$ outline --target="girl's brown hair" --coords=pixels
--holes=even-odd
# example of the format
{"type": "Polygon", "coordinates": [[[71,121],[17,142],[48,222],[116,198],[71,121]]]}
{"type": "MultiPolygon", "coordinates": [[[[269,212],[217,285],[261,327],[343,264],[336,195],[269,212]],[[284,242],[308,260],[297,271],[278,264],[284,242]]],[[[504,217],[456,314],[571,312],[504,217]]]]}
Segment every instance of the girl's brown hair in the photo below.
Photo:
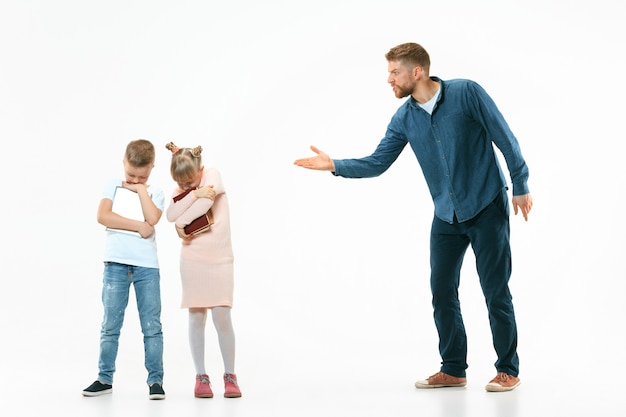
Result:
{"type": "Polygon", "coordinates": [[[202,147],[198,146],[194,148],[180,148],[170,141],[165,147],[172,152],[172,158],[170,168],[170,172],[173,180],[178,183],[185,183],[193,181],[197,176],[202,166],[202,159],[201,157],[202,147]]]}

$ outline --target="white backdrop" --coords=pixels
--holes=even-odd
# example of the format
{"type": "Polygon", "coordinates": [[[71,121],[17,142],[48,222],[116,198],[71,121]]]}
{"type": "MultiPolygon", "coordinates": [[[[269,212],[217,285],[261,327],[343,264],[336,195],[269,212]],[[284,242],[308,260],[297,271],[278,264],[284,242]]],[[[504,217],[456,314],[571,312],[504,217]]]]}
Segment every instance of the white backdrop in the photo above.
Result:
{"type": "MultiPolygon", "coordinates": [[[[270,391],[272,378],[287,374],[295,386],[309,384],[313,375],[369,378],[373,373],[407,385],[438,370],[437,339],[430,306],[428,240],[433,207],[418,165],[409,147],[387,173],[375,179],[349,180],[295,167],[292,160],[309,155],[312,143],[336,158],[366,156],[374,149],[400,103],[387,84],[385,53],[399,42],[419,42],[431,53],[431,74],[444,78],[470,78],[480,83],[493,97],[518,138],[531,172],[530,187],[536,204],[526,224],[521,216],[511,218],[514,271],[511,283],[520,333],[521,376],[528,381],[556,375],[571,381],[597,380],[599,374],[623,375],[624,268],[624,180],[618,148],[623,140],[623,20],[618,1],[443,1],[439,2],[285,1],[21,1],[2,0],[0,8],[0,124],[4,161],[0,167],[3,192],[2,275],[4,284],[0,296],[0,391],[10,398],[22,396],[35,377],[56,382],[53,389],[77,394],[97,376],[103,229],[95,219],[102,186],[109,177],[122,175],[122,154],[129,140],[146,137],[159,151],[151,182],[170,193],[168,140],[182,146],[203,145],[205,162],[220,169],[230,199],[236,270],[234,321],[238,344],[237,369],[247,386],[270,391]]],[[[157,228],[162,280],[166,385],[187,384],[193,369],[187,344],[187,313],[179,308],[178,239],[164,216],[157,228]]],[[[460,293],[470,344],[468,376],[486,383],[496,372],[486,313],[471,255],[468,251],[460,293]]],[[[141,335],[132,301],[122,333],[116,385],[145,380],[141,335]]],[[[208,328],[208,369],[217,376],[223,371],[213,330],[208,328]]]]}

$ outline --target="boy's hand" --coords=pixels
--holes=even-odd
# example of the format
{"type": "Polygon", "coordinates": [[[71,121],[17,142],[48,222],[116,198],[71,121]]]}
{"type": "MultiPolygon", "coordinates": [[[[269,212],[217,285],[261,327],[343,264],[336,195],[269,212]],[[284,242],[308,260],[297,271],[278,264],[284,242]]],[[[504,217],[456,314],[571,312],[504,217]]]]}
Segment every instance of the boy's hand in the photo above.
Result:
{"type": "Polygon", "coordinates": [[[154,233],[154,227],[148,223],[144,221],[145,222],[141,222],[139,228],[138,227],[138,232],[142,238],[146,238],[150,236],[154,233]]]}
{"type": "Polygon", "coordinates": [[[139,188],[142,187],[144,190],[147,189],[147,185],[146,184],[138,183],[129,183],[125,181],[123,181],[122,184],[123,187],[137,193],[139,188]]]}
{"type": "Polygon", "coordinates": [[[212,200],[214,200],[216,196],[216,192],[213,188],[213,185],[207,185],[202,187],[201,187],[193,191],[196,198],[208,198],[212,200]]]}

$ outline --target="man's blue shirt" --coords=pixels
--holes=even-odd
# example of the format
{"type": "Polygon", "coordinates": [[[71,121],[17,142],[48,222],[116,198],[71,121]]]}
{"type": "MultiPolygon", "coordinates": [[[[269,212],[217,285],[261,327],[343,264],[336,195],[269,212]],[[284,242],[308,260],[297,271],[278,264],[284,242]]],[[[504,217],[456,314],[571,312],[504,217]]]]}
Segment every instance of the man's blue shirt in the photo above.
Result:
{"type": "Polygon", "coordinates": [[[363,158],[334,160],[335,170],[334,175],[349,178],[375,177],[386,171],[409,143],[421,167],[434,202],[436,217],[452,224],[455,215],[459,222],[470,220],[495,199],[496,195],[507,186],[505,177],[499,165],[493,145],[497,146],[504,157],[510,174],[513,187],[513,195],[529,194],[528,183],[529,172],[517,140],[491,98],[480,85],[470,80],[459,79],[443,81],[436,77],[431,78],[440,83],[440,93],[431,115],[419,106],[412,96],[399,108],[389,123],[385,136],[371,155],[363,158]]]}

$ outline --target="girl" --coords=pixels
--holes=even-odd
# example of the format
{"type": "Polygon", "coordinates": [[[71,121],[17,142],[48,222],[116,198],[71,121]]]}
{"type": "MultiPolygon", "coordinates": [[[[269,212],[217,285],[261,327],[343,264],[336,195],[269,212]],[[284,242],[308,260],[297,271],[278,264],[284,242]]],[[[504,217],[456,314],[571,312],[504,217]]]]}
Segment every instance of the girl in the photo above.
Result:
{"type": "Polygon", "coordinates": [[[205,327],[208,310],[211,310],[213,323],[216,329],[225,370],[223,377],[225,388],[224,397],[231,398],[242,397],[234,370],[235,354],[235,337],[231,319],[231,311],[233,300],[234,276],[228,200],[218,170],[214,168],[205,169],[201,159],[202,146],[191,148],[179,148],[171,142],[165,147],[173,153],[170,168],[172,178],[178,185],[166,211],[167,221],[174,222],[177,231],[182,240],[180,255],[180,270],[182,286],[182,300],[181,307],[189,309],[189,342],[196,373],[194,396],[204,398],[212,398],[213,394],[210,381],[205,369],[204,353],[205,349],[205,327]],[[196,235],[188,235],[183,228],[197,218],[206,214],[210,208],[212,212],[214,223],[209,230],[196,235]]]}

